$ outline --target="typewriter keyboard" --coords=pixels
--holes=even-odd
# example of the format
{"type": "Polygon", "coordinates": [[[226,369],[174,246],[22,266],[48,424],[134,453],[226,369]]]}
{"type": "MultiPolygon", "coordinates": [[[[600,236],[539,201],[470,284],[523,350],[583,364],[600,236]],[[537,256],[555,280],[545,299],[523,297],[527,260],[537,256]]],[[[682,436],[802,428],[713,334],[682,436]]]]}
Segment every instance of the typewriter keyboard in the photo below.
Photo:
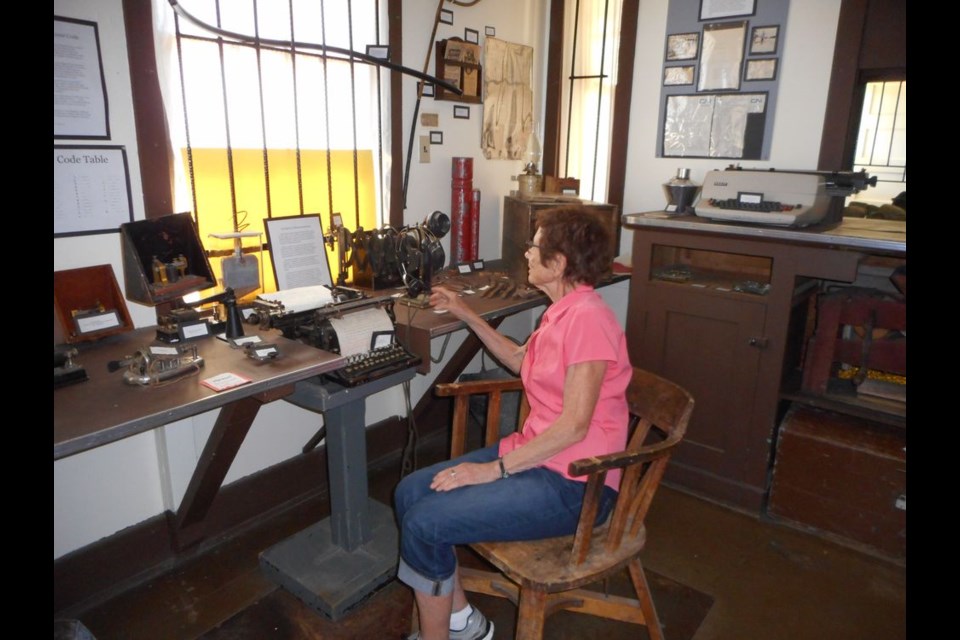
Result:
{"type": "Polygon", "coordinates": [[[345,365],[339,369],[325,375],[344,386],[355,386],[372,381],[395,372],[420,364],[421,359],[408,351],[398,342],[390,345],[347,357],[345,365]]]}

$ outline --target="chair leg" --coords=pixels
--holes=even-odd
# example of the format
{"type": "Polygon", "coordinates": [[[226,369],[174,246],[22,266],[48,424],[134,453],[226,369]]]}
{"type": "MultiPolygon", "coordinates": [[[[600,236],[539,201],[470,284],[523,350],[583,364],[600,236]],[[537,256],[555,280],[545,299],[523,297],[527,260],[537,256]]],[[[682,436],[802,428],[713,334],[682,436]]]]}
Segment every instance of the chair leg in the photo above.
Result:
{"type": "Polygon", "coordinates": [[[656,611],[642,565],[638,559],[634,559],[629,564],[629,571],[638,600],[646,622],[649,636],[651,640],[664,640],[662,629],[656,611]]]}
{"type": "Polygon", "coordinates": [[[541,640],[543,636],[546,600],[546,592],[528,588],[521,588],[520,595],[515,640],[541,640]]]}

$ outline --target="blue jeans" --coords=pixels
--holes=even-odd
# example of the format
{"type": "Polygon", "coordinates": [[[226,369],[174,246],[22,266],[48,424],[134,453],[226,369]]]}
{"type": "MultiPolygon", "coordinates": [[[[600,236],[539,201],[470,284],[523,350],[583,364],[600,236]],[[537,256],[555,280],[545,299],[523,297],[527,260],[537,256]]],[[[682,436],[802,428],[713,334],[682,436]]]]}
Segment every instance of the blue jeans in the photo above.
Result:
{"type": "MultiPolygon", "coordinates": [[[[498,446],[494,445],[468,453],[455,460],[448,460],[417,471],[401,480],[395,494],[396,513],[400,529],[400,558],[398,578],[416,590],[434,595],[446,595],[451,592],[457,564],[454,545],[482,542],[526,540],[568,535],[575,532],[584,495],[585,483],[568,479],[555,472],[542,468],[533,468],[490,483],[467,486],[444,492],[433,491],[429,485],[437,472],[463,462],[488,463],[498,458],[498,446]]],[[[610,513],[617,494],[609,487],[603,487],[596,523],[602,523],[610,513]]]]}

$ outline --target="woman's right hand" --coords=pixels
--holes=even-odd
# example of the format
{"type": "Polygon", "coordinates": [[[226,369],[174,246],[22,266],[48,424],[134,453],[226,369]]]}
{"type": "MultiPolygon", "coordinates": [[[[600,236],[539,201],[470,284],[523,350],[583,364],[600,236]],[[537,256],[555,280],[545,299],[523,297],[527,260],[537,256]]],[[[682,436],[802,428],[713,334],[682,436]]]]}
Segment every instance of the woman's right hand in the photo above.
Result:
{"type": "Polygon", "coordinates": [[[440,286],[433,286],[429,300],[431,306],[440,311],[448,311],[460,319],[464,319],[466,315],[470,314],[471,310],[457,293],[440,286]]]}

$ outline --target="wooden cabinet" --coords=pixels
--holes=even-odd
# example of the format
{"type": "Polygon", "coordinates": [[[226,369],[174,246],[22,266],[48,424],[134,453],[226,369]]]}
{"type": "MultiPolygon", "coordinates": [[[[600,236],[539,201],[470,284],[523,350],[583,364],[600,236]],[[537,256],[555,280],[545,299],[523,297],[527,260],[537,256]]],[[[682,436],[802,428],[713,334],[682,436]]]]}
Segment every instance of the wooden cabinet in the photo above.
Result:
{"type": "MultiPolygon", "coordinates": [[[[778,423],[787,407],[783,385],[801,367],[804,337],[809,328],[812,298],[823,280],[852,283],[869,242],[861,238],[704,222],[692,216],[672,219],[652,213],[624,215],[623,224],[633,231],[633,264],[627,320],[628,345],[632,363],[684,385],[697,401],[687,435],[667,470],[667,481],[722,503],[759,514],[766,501],[778,423]]],[[[899,243],[881,244],[879,252],[899,253],[899,243]]],[[[905,230],[901,250],[905,254],[905,230]]]]}
{"type": "Polygon", "coordinates": [[[479,56],[480,49],[479,45],[466,42],[459,38],[452,38],[436,42],[435,74],[437,78],[444,80],[462,90],[462,95],[449,91],[438,85],[435,92],[435,99],[478,104],[482,103],[482,69],[479,56]]]}
{"type": "Polygon", "coordinates": [[[530,196],[515,193],[504,197],[501,255],[505,268],[517,282],[527,282],[527,263],[524,255],[527,249],[527,241],[531,240],[536,231],[536,216],[538,211],[566,205],[579,204],[600,218],[608,228],[611,234],[611,242],[614,256],[619,254],[621,224],[618,209],[615,205],[580,200],[575,197],[545,194],[530,196]]]}

